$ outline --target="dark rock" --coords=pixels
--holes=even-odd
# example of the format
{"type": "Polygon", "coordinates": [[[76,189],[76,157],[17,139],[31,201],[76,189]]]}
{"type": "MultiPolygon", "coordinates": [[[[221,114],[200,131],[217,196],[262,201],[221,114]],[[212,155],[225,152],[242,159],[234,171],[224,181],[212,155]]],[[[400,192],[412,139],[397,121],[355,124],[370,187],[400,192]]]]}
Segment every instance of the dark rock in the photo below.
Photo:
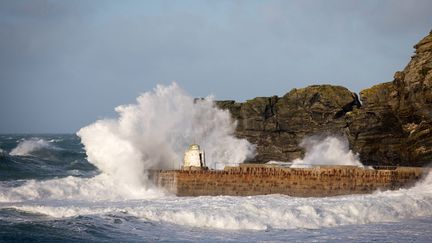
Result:
{"type": "Polygon", "coordinates": [[[327,85],[315,85],[300,89],[294,89],[282,97],[260,97],[241,103],[237,103],[233,101],[218,101],[217,104],[220,108],[229,109],[234,119],[238,120],[236,135],[239,137],[248,139],[251,143],[257,144],[257,155],[253,161],[265,162],[270,160],[289,161],[302,156],[303,151],[298,145],[305,136],[320,134],[342,134],[346,126],[345,114],[361,106],[356,94],[343,87],[327,85]]]}
{"type": "Polygon", "coordinates": [[[415,54],[404,70],[395,73],[393,82],[380,84],[361,92],[360,96],[364,106],[353,119],[349,127],[349,135],[351,144],[354,150],[359,152],[363,162],[370,164],[409,165],[421,166],[432,162],[432,78],[432,34],[430,34],[417,44],[415,54]],[[371,114],[375,116],[374,120],[368,119],[367,114],[371,114]]]}
{"type": "Polygon", "coordinates": [[[300,89],[293,89],[282,97],[258,97],[243,103],[238,103],[234,101],[217,101],[217,106],[230,111],[234,119],[238,121],[236,133],[238,137],[245,138],[257,145],[257,155],[253,162],[266,162],[270,160],[291,161],[302,156],[304,152],[298,145],[304,137],[314,135],[343,135],[347,137],[353,150],[359,153],[363,164],[386,165],[412,165],[421,166],[432,162],[432,33],[415,45],[415,54],[405,69],[394,74],[394,81],[377,85],[360,92],[361,104],[356,94],[341,86],[321,85],[315,85],[300,89]]]}

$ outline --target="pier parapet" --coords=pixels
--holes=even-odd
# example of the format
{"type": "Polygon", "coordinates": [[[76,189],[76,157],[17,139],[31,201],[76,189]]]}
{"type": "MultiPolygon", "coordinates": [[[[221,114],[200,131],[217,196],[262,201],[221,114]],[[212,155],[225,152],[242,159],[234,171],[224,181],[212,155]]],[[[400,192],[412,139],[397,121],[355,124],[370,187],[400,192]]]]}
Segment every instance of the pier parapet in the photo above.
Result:
{"type": "Polygon", "coordinates": [[[378,190],[392,190],[411,187],[427,173],[430,169],[415,167],[377,168],[362,168],[351,166],[323,166],[311,168],[287,168],[258,164],[244,164],[234,167],[227,167],[223,170],[184,170],[152,171],[149,178],[157,185],[179,196],[231,195],[238,196],[244,196],[274,194],[282,194],[299,197],[319,197],[352,194],[362,194],[371,193],[378,190]]]}

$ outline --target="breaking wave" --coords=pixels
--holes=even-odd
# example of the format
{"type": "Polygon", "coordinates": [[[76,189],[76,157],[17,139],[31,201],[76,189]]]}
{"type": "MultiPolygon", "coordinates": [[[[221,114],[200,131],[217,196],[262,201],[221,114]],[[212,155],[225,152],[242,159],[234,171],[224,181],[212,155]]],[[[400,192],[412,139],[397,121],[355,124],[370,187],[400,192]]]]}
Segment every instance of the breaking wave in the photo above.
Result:
{"type": "Polygon", "coordinates": [[[23,185],[15,187],[9,187],[6,185],[0,185],[0,202],[6,202],[13,203],[27,201],[64,200],[83,201],[89,201],[93,202],[98,201],[119,200],[160,197],[164,195],[160,190],[144,188],[139,189],[120,183],[115,178],[111,178],[105,174],[101,174],[91,178],[85,178],[70,176],[64,178],[47,180],[46,181],[32,180],[26,181],[23,185]]]}
{"type": "Polygon", "coordinates": [[[56,149],[56,147],[49,142],[43,139],[37,138],[32,138],[30,139],[26,139],[22,141],[13,149],[11,151],[9,154],[13,156],[28,156],[37,151],[45,149],[56,149]]]}
{"type": "Polygon", "coordinates": [[[349,148],[348,140],[345,138],[330,136],[324,138],[320,137],[309,137],[304,139],[299,145],[305,149],[305,155],[303,159],[297,159],[293,161],[291,167],[307,167],[315,165],[345,165],[363,167],[363,165],[360,161],[358,155],[353,153],[349,148]]]}
{"type": "MultiPolygon", "coordinates": [[[[72,217],[83,215],[127,214],[145,220],[195,227],[237,230],[242,229],[256,230],[305,228],[310,229],[346,225],[385,222],[391,222],[418,217],[432,217],[432,178],[430,174],[426,179],[413,188],[394,191],[377,192],[369,195],[354,195],[323,198],[298,198],[280,195],[275,195],[244,197],[223,196],[215,197],[160,197],[144,200],[123,200],[119,197],[113,197],[111,201],[90,201],[95,188],[88,188],[88,196],[87,201],[70,201],[77,198],[69,197],[64,191],[73,190],[77,187],[83,187],[82,182],[76,184],[71,183],[71,187],[61,187],[63,192],[42,201],[30,201],[16,202],[12,204],[3,203],[1,207],[7,207],[29,212],[48,215],[55,218],[72,217]]],[[[39,197],[30,194],[35,188],[26,186],[27,199],[35,199],[39,197]]],[[[108,190],[101,185],[100,191],[108,190]]],[[[24,193],[22,188],[20,193],[24,193]]],[[[97,198],[97,194],[92,197],[97,198]]]]}
{"type": "MultiPolygon", "coordinates": [[[[81,129],[78,133],[85,147],[89,161],[99,168],[99,174],[90,178],[70,176],[45,180],[20,180],[0,182],[0,209],[14,209],[31,213],[48,215],[55,218],[74,217],[84,215],[107,215],[118,214],[129,215],[144,221],[168,223],[193,227],[225,229],[235,230],[242,229],[263,230],[272,229],[316,228],[395,221],[411,218],[432,216],[432,179],[431,175],[411,189],[402,189],[394,191],[377,192],[369,195],[353,195],[323,198],[300,198],[278,195],[243,197],[224,196],[212,197],[177,197],[163,193],[145,183],[145,170],[156,168],[179,168],[184,151],[190,143],[199,143],[206,151],[208,165],[213,168],[227,163],[238,164],[254,154],[254,147],[245,140],[238,139],[233,136],[235,125],[228,112],[215,108],[211,98],[195,101],[174,83],[169,86],[159,86],[152,92],[147,92],[139,97],[136,104],[118,107],[119,118],[101,120],[81,129]]],[[[306,154],[303,160],[294,161],[297,165],[320,164],[347,164],[361,166],[356,155],[352,153],[343,139],[332,137],[322,139],[314,138],[306,140],[302,143],[306,150],[306,154]]],[[[45,144],[38,148],[27,150],[21,154],[31,154],[40,149],[45,149],[46,141],[38,143],[36,139],[30,139],[21,142],[15,149],[28,147],[26,141],[34,141],[33,144],[45,144]]],[[[80,149],[74,148],[74,155],[78,157],[80,149]]]]}
{"type": "MultiPolygon", "coordinates": [[[[235,138],[233,134],[236,124],[231,118],[229,112],[216,108],[211,97],[200,100],[194,100],[174,82],[168,86],[158,86],[151,92],[145,93],[138,97],[136,104],[122,106],[115,108],[119,115],[118,119],[108,119],[100,120],[79,130],[77,134],[81,139],[89,162],[99,169],[100,174],[91,178],[82,178],[71,176],[43,181],[35,180],[25,181],[22,185],[9,187],[0,184],[0,202],[16,202],[32,200],[60,200],[64,199],[73,200],[96,201],[138,199],[144,199],[163,196],[165,194],[146,181],[146,170],[163,168],[168,169],[178,169],[182,162],[183,153],[191,143],[198,143],[205,149],[207,165],[211,168],[222,167],[227,164],[235,165],[254,155],[254,146],[246,140],[235,138]]],[[[58,149],[47,140],[34,138],[22,141],[11,151],[10,155],[29,155],[44,149],[58,149]]],[[[48,158],[57,161],[58,157],[44,152],[42,158],[48,158]]],[[[59,156],[64,158],[65,154],[60,152],[59,156]]]]}
{"type": "Polygon", "coordinates": [[[198,143],[205,150],[207,165],[211,168],[223,168],[226,164],[235,165],[254,155],[254,146],[244,139],[239,139],[233,136],[236,124],[231,118],[228,111],[221,110],[215,107],[212,97],[196,100],[185,93],[177,84],[175,83],[168,86],[159,85],[151,92],[145,93],[138,97],[136,104],[125,105],[115,108],[120,118],[100,120],[82,129],[77,133],[85,147],[88,160],[103,172],[122,182],[140,187],[145,183],[145,171],[151,169],[180,169],[184,152],[191,143],[198,143]]]}

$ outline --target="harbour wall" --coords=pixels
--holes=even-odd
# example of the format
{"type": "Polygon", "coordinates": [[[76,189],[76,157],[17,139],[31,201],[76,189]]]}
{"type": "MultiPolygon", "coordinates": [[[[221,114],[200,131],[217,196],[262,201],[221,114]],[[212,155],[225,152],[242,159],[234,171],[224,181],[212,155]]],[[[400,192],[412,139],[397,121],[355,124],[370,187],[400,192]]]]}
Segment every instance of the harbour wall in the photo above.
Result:
{"type": "Polygon", "coordinates": [[[221,195],[246,196],[272,194],[282,194],[299,197],[320,197],[350,194],[362,194],[371,193],[377,190],[393,190],[412,186],[430,170],[417,167],[403,167],[370,169],[347,166],[304,168],[285,168],[250,164],[237,167],[227,167],[223,170],[179,170],[151,171],[148,176],[153,183],[178,196],[214,196],[221,195]]]}

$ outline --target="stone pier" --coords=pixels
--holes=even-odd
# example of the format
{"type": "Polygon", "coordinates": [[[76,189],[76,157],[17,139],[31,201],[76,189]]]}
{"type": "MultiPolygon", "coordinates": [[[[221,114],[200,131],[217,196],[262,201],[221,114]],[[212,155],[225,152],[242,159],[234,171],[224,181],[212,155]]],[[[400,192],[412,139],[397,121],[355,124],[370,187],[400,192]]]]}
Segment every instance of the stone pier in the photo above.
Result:
{"type": "Polygon", "coordinates": [[[371,193],[377,190],[393,190],[412,186],[431,170],[430,169],[415,167],[391,167],[363,168],[348,166],[343,166],[304,168],[287,168],[258,164],[243,164],[237,167],[227,167],[223,170],[178,170],[150,171],[149,178],[157,185],[178,196],[213,196],[222,195],[245,196],[272,194],[283,194],[298,197],[320,197],[353,194],[362,194],[371,193]]]}

